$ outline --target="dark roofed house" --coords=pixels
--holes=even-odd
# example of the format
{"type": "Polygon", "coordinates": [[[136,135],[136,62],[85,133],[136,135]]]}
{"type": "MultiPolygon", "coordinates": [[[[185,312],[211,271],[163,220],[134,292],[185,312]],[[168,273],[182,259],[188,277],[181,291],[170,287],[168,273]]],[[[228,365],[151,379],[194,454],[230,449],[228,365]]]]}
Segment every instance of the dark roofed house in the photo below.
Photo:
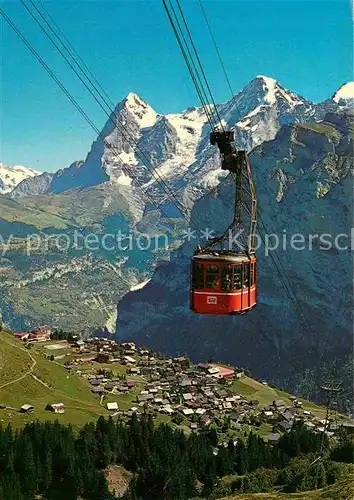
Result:
{"type": "Polygon", "coordinates": [[[188,360],[187,359],[185,356],[180,356],[178,357],[173,358],[173,362],[174,361],[178,363],[182,363],[188,360]]]}
{"type": "Polygon", "coordinates": [[[208,415],[204,415],[201,417],[201,421],[202,425],[207,426],[211,423],[211,420],[209,416],[208,415]]]}
{"type": "Polygon", "coordinates": [[[111,354],[107,353],[99,353],[96,357],[96,359],[95,360],[100,363],[109,363],[112,359],[113,358],[111,354]]]}
{"type": "Polygon", "coordinates": [[[152,400],[154,398],[153,394],[140,394],[137,399],[138,399],[138,402],[145,402],[149,400],[152,400]]]}
{"type": "Polygon", "coordinates": [[[103,394],[104,393],[104,389],[103,388],[98,386],[99,387],[93,387],[92,390],[93,393],[99,395],[99,394],[103,394]]]}
{"type": "Polygon", "coordinates": [[[108,382],[105,386],[105,389],[107,390],[111,390],[110,391],[114,389],[115,388],[117,384],[116,383],[111,381],[112,382],[108,382]]]}
{"type": "Polygon", "coordinates": [[[65,407],[63,403],[52,403],[54,404],[49,404],[47,405],[47,409],[57,414],[61,414],[65,413],[65,407]]]}
{"type": "Polygon", "coordinates": [[[267,441],[270,443],[276,443],[278,442],[280,438],[280,434],[269,434],[267,437],[267,441]]]}
{"type": "Polygon", "coordinates": [[[285,431],[290,431],[292,427],[292,422],[290,422],[286,420],[285,420],[281,422],[280,421],[279,426],[285,431]]]}
{"type": "Polygon", "coordinates": [[[292,421],[294,419],[294,415],[289,410],[285,410],[282,414],[283,418],[288,421],[292,421]]]}
{"type": "Polygon", "coordinates": [[[28,404],[24,404],[23,406],[22,404],[20,411],[23,413],[28,413],[33,411],[34,409],[34,407],[32,405],[28,404]]]}
{"type": "Polygon", "coordinates": [[[200,369],[204,370],[208,370],[209,368],[209,364],[207,363],[200,363],[197,365],[200,369]]]}
{"type": "Polygon", "coordinates": [[[33,340],[38,340],[42,341],[45,340],[49,340],[51,336],[51,328],[45,325],[44,326],[40,326],[31,331],[30,338],[33,340]]]}
{"type": "Polygon", "coordinates": [[[90,384],[93,386],[99,386],[100,384],[100,380],[94,379],[90,381],[90,384]]]}

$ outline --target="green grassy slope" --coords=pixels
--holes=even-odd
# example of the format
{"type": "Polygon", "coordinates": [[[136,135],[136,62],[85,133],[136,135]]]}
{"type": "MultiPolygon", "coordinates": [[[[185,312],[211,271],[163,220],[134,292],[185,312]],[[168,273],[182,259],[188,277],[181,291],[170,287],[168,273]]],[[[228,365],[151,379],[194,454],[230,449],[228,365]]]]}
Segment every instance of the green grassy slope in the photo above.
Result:
{"type": "Polygon", "coordinates": [[[0,218],[8,222],[21,222],[28,225],[32,225],[39,229],[49,228],[56,229],[63,229],[79,227],[90,227],[103,221],[105,217],[118,213],[128,218],[133,218],[134,204],[141,204],[140,200],[136,200],[128,187],[104,184],[85,189],[71,190],[61,194],[56,194],[32,196],[25,196],[15,200],[0,195],[0,218]]]}
{"type": "Polygon", "coordinates": [[[226,497],[219,500],[300,500],[352,500],[353,498],[354,485],[353,480],[353,468],[349,467],[346,475],[336,483],[319,490],[291,494],[287,493],[256,493],[242,494],[226,497]]]}
{"type": "MultiPolygon", "coordinates": [[[[237,392],[247,398],[258,400],[261,406],[265,406],[279,399],[283,400],[286,406],[291,406],[290,394],[287,393],[279,389],[272,388],[246,376],[239,380],[233,381],[232,388],[237,392]]],[[[325,414],[325,408],[308,401],[301,398],[296,398],[303,403],[303,409],[312,412],[316,417],[324,418],[325,414]]]]}
{"type": "Polygon", "coordinates": [[[0,332],[0,405],[8,405],[15,409],[0,409],[0,422],[6,424],[10,422],[15,427],[19,427],[32,420],[54,420],[58,418],[62,423],[70,423],[76,426],[97,418],[100,415],[107,415],[108,413],[99,403],[98,399],[92,395],[87,382],[75,375],[69,374],[64,367],[43,358],[32,350],[24,347],[8,333],[0,332]],[[66,409],[65,415],[57,415],[45,410],[46,404],[64,402],[66,409]],[[33,405],[35,410],[32,414],[22,414],[16,410],[26,403],[33,405]]]}
{"type": "Polygon", "coordinates": [[[71,226],[69,221],[61,216],[53,214],[47,211],[44,206],[37,206],[18,202],[2,195],[0,195],[0,218],[11,223],[22,223],[30,226],[34,226],[39,229],[49,228],[58,229],[65,229],[71,226]]]}

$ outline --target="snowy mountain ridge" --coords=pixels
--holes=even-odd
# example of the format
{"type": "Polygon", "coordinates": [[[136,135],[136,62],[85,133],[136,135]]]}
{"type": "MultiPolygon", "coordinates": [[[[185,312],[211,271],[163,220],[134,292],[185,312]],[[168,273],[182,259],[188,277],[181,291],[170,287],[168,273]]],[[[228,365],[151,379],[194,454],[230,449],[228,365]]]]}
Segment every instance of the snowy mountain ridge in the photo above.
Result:
{"type": "MultiPolygon", "coordinates": [[[[153,197],[157,203],[167,203],[166,194],[160,184],[161,177],[187,208],[191,208],[195,200],[218,183],[225,173],[216,167],[219,160],[218,151],[208,143],[210,128],[203,107],[191,107],[180,113],[159,114],[137,94],[130,92],[116,107],[104,126],[100,135],[93,144],[84,162],[74,162],[71,166],[58,171],[51,179],[47,176],[42,179],[27,180],[25,185],[15,190],[13,197],[35,194],[61,193],[71,189],[88,187],[107,182],[128,186],[135,191],[147,190],[147,199],[153,197]]],[[[345,83],[331,98],[321,103],[316,104],[285,88],[275,79],[259,74],[227,102],[215,105],[225,127],[235,129],[236,147],[250,151],[265,141],[273,140],[282,125],[294,123],[305,123],[322,120],[327,112],[335,112],[352,103],[354,82],[345,83]]]]}
{"type": "MultiPolygon", "coordinates": [[[[103,182],[107,181],[129,185],[133,188],[148,188],[148,195],[163,203],[166,197],[159,183],[161,176],[187,207],[191,207],[194,202],[205,190],[215,186],[224,173],[215,166],[218,161],[218,152],[209,145],[209,129],[207,117],[202,107],[191,107],[181,113],[161,115],[154,110],[145,101],[134,93],[130,93],[124,100],[119,103],[104,127],[101,136],[93,145],[82,167],[77,171],[74,184],[72,177],[67,179],[66,189],[89,186],[98,181],[103,182]]],[[[260,75],[246,85],[244,89],[224,103],[215,105],[224,126],[235,130],[236,146],[242,149],[251,150],[263,142],[272,140],[283,124],[302,123],[322,120],[326,113],[338,110],[347,101],[331,99],[319,104],[315,104],[282,86],[276,79],[260,75]]]]}
{"type": "Polygon", "coordinates": [[[25,179],[34,177],[41,174],[39,172],[30,168],[19,165],[10,166],[0,163],[0,194],[5,194],[10,192],[19,184],[25,179]]]}

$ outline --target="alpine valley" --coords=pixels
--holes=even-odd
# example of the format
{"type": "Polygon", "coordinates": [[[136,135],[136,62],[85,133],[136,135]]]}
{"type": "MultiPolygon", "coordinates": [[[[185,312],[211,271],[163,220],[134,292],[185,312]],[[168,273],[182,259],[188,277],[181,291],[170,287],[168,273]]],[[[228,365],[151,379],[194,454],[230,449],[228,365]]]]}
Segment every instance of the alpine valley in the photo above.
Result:
{"type": "Polygon", "coordinates": [[[184,240],[188,227],[220,231],[226,228],[232,215],[233,185],[221,167],[217,148],[209,145],[209,128],[202,108],[192,107],[181,113],[160,115],[133,92],[119,103],[86,157],[55,173],[37,173],[32,170],[7,178],[10,168],[0,164],[0,228],[2,252],[0,260],[0,306],[5,324],[18,331],[42,323],[82,333],[109,332],[120,340],[127,339],[170,354],[187,352],[194,360],[211,358],[250,368],[253,373],[306,396],[313,396],[315,365],[323,365],[323,371],[338,370],[349,380],[349,358],[352,343],[351,272],[350,242],[346,241],[352,222],[353,128],[354,82],[346,83],[328,100],[315,104],[284,88],[273,78],[258,76],[228,102],[216,106],[224,124],[235,130],[237,147],[248,150],[256,187],[263,231],[284,239],[298,233],[305,235],[341,235],[342,251],[327,243],[325,250],[316,237],[304,250],[279,248],[274,259],[289,279],[296,293],[296,302],[286,291],[271,258],[262,246],[258,252],[260,264],[258,305],[251,313],[240,317],[202,317],[194,315],[188,310],[189,260],[198,239],[184,240]],[[145,250],[136,243],[142,233],[150,240],[168,242],[167,246],[154,244],[145,250]],[[123,235],[129,244],[122,245],[116,234],[123,235]],[[311,335],[304,333],[304,316],[311,335]],[[184,217],[176,206],[183,207],[184,217]]]}

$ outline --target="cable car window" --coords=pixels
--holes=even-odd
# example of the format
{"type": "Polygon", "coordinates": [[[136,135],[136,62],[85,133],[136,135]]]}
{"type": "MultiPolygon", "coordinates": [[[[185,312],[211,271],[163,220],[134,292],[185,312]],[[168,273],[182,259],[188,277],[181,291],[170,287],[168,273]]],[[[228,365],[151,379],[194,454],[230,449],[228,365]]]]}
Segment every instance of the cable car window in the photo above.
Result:
{"type": "Polygon", "coordinates": [[[240,288],[241,290],[241,278],[242,266],[238,266],[240,265],[234,267],[233,285],[233,289],[239,290],[240,288]]]}
{"type": "Polygon", "coordinates": [[[222,268],[221,273],[221,289],[228,292],[232,290],[232,267],[231,265],[227,265],[222,268]]]}
{"type": "Polygon", "coordinates": [[[254,283],[258,282],[257,281],[257,262],[254,262],[254,283]]]}
{"type": "Polygon", "coordinates": [[[252,286],[255,282],[255,265],[256,264],[252,263],[250,265],[250,286],[252,286]]]}
{"type": "Polygon", "coordinates": [[[208,265],[206,268],[206,288],[209,289],[218,289],[220,285],[220,276],[219,267],[215,265],[208,265]]]}
{"type": "Polygon", "coordinates": [[[250,268],[250,264],[248,263],[244,263],[243,266],[243,288],[245,288],[249,287],[249,280],[250,268]]]}
{"type": "Polygon", "coordinates": [[[204,267],[202,264],[196,263],[194,264],[193,277],[193,283],[194,289],[195,289],[199,290],[204,288],[204,267]]]}

